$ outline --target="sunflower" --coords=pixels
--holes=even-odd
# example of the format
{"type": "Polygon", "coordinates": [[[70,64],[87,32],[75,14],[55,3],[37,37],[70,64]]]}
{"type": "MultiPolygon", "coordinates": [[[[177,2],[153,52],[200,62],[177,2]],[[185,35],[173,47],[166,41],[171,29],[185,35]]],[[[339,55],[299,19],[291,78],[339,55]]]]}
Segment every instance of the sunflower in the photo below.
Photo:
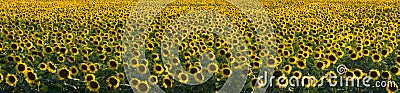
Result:
{"type": "Polygon", "coordinates": [[[392,66],[390,70],[390,72],[394,73],[396,76],[399,76],[400,74],[399,68],[396,66],[392,66]]]}
{"type": "Polygon", "coordinates": [[[283,72],[287,74],[291,73],[292,69],[292,66],[290,65],[285,65],[283,68],[283,72]]]}
{"type": "Polygon", "coordinates": [[[25,80],[29,83],[31,84],[32,83],[36,80],[38,79],[36,73],[33,72],[33,71],[29,71],[24,73],[25,76],[25,80]]]}
{"type": "Polygon", "coordinates": [[[109,60],[107,63],[108,68],[112,70],[117,70],[118,68],[118,62],[114,60],[109,60]]]}
{"type": "Polygon", "coordinates": [[[57,72],[56,69],[57,68],[55,64],[54,66],[54,63],[50,61],[48,62],[47,63],[47,70],[52,73],[56,73],[57,72]]]}
{"type": "Polygon", "coordinates": [[[162,84],[164,88],[171,88],[173,84],[173,80],[171,80],[168,76],[164,76],[163,81],[162,79],[162,84]]]}
{"type": "Polygon", "coordinates": [[[39,69],[42,70],[47,70],[47,66],[46,63],[40,63],[39,65],[39,69]]]}
{"type": "Polygon", "coordinates": [[[122,72],[121,72],[117,74],[118,78],[124,80],[125,78],[125,74],[122,72]]]}
{"type": "Polygon", "coordinates": [[[390,80],[392,77],[391,73],[388,71],[383,71],[381,74],[382,79],[390,80]]]}
{"type": "Polygon", "coordinates": [[[137,89],[139,93],[148,93],[148,92],[150,88],[147,83],[148,82],[141,82],[137,84],[136,89],[137,89]]]}
{"type": "Polygon", "coordinates": [[[73,66],[68,69],[71,71],[71,75],[76,76],[79,72],[78,68],[75,66],[73,66]]]}
{"type": "Polygon", "coordinates": [[[157,75],[158,73],[158,75],[163,73],[164,71],[164,67],[160,64],[155,64],[153,70],[157,75]]]}
{"type": "Polygon", "coordinates": [[[364,75],[364,74],[362,70],[357,68],[358,69],[356,69],[353,71],[354,75],[358,78],[356,79],[361,79],[364,75]]]}
{"type": "Polygon", "coordinates": [[[86,74],[84,78],[85,80],[85,82],[93,81],[97,80],[96,79],[94,74],[86,74]]]}
{"type": "Polygon", "coordinates": [[[190,66],[189,68],[189,72],[192,74],[194,74],[200,72],[199,68],[195,66],[190,66]]]}
{"type": "Polygon", "coordinates": [[[216,73],[214,72],[218,71],[219,68],[217,67],[219,66],[214,63],[210,63],[207,67],[207,71],[210,73],[216,73]]]}
{"type": "Polygon", "coordinates": [[[87,81],[86,86],[89,90],[89,91],[96,92],[100,89],[100,85],[99,84],[96,80],[93,80],[88,82],[87,81]]]}
{"type": "Polygon", "coordinates": [[[71,72],[65,67],[61,68],[57,71],[58,74],[57,75],[60,80],[68,79],[71,78],[71,72]]]}
{"type": "Polygon", "coordinates": [[[87,64],[85,63],[81,63],[79,67],[79,68],[82,72],[86,72],[88,69],[89,68],[87,64]]]}
{"type": "Polygon", "coordinates": [[[18,78],[13,74],[7,74],[6,77],[6,83],[11,86],[15,86],[18,81],[18,78]]]}
{"type": "Polygon", "coordinates": [[[330,63],[336,64],[336,63],[338,59],[335,55],[331,54],[330,54],[326,56],[327,58],[326,57],[327,61],[330,61],[330,63]]]}
{"type": "Polygon", "coordinates": [[[149,83],[154,85],[158,83],[158,77],[154,75],[151,75],[148,79],[148,81],[151,82],[149,83]]]}
{"type": "Polygon", "coordinates": [[[116,77],[114,76],[110,76],[112,77],[107,78],[106,82],[108,83],[108,87],[115,89],[118,88],[119,84],[120,84],[120,80],[116,77]]]}
{"type": "Polygon", "coordinates": [[[289,81],[287,77],[283,76],[280,77],[279,76],[277,80],[276,78],[276,85],[280,88],[286,88],[288,85],[288,81],[289,81]]]}
{"type": "Polygon", "coordinates": [[[397,93],[398,89],[398,85],[394,82],[390,82],[388,83],[387,83],[386,87],[386,91],[389,93],[397,93]]]}
{"type": "Polygon", "coordinates": [[[369,75],[373,80],[377,80],[380,76],[380,74],[378,70],[373,69],[369,71],[369,75]]]}
{"type": "Polygon", "coordinates": [[[314,64],[318,71],[319,70],[324,70],[325,68],[325,63],[321,61],[318,61],[314,63],[314,64]]]}
{"type": "Polygon", "coordinates": [[[19,73],[23,73],[27,68],[26,64],[22,62],[18,62],[15,67],[16,71],[19,73]]]}
{"type": "Polygon", "coordinates": [[[299,71],[294,71],[292,74],[292,76],[294,76],[298,79],[300,79],[302,77],[302,73],[299,71]]]}
{"type": "Polygon", "coordinates": [[[178,80],[183,83],[187,83],[189,79],[188,75],[183,73],[179,73],[178,76],[178,80]]]}
{"type": "Polygon", "coordinates": [[[296,63],[298,59],[298,58],[294,56],[293,56],[289,58],[288,57],[289,64],[298,64],[296,63]]]}
{"type": "Polygon", "coordinates": [[[301,69],[307,68],[306,67],[306,62],[305,61],[307,60],[300,60],[298,61],[297,62],[297,67],[301,69]]]}
{"type": "Polygon", "coordinates": [[[370,57],[372,57],[373,62],[380,62],[382,60],[381,55],[377,54],[374,54],[370,57]]]}
{"type": "Polygon", "coordinates": [[[222,76],[225,77],[230,77],[230,76],[232,73],[230,69],[231,68],[224,68],[222,69],[221,70],[222,76]]]}
{"type": "Polygon", "coordinates": [[[94,64],[89,64],[88,68],[89,66],[88,70],[89,69],[90,74],[91,73],[96,73],[98,70],[98,65],[94,64]]]}

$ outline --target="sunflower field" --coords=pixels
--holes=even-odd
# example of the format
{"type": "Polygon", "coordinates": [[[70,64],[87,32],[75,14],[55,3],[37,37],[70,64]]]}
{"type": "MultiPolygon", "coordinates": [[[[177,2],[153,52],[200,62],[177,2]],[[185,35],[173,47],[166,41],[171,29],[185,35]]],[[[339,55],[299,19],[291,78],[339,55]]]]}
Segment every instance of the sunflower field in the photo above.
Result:
{"type": "MultiPolygon", "coordinates": [[[[128,32],[145,31],[142,29],[133,29],[130,17],[138,1],[134,0],[1,0],[0,5],[0,93],[47,92],[53,93],[64,92],[106,92],[128,93],[133,92],[151,92],[152,86],[157,86],[165,92],[216,92],[221,89],[228,80],[234,73],[233,68],[250,67],[242,73],[245,83],[238,92],[251,92],[256,89],[264,88],[268,92],[376,92],[380,93],[384,92],[395,93],[399,90],[400,70],[400,1],[394,0],[301,0],[297,1],[287,0],[258,0],[268,15],[270,27],[265,27],[270,33],[263,35],[259,35],[255,25],[251,21],[241,10],[231,3],[224,0],[176,0],[164,7],[153,20],[149,27],[145,29],[148,33],[145,42],[135,43],[130,43],[132,47],[125,47],[124,39],[144,37],[128,37],[123,34],[128,32]],[[165,34],[171,28],[175,21],[186,14],[201,10],[214,11],[228,18],[239,30],[240,36],[233,36],[226,38],[197,26],[193,26],[192,33],[186,34],[177,46],[178,55],[175,59],[167,60],[163,58],[174,50],[164,50],[174,44],[162,44],[164,40],[168,40],[173,37],[165,34]],[[338,82],[339,78],[322,78],[325,76],[350,77],[352,81],[365,77],[371,77],[371,87],[337,86],[328,86],[332,82],[338,82]],[[273,79],[273,84],[269,88],[256,85],[263,67],[272,68],[271,75],[275,77],[284,77],[283,80],[273,79]],[[128,73],[127,70],[134,68],[143,73],[150,73],[148,78],[144,80],[128,73]],[[301,80],[302,86],[290,86],[288,77],[306,78],[301,80]],[[234,52],[232,46],[242,44],[232,40],[234,38],[244,38],[243,44],[247,47],[237,47],[237,50],[244,50],[234,52]],[[201,62],[205,58],[214,60],[216,62],[206,65],[201,62]],[[380,87],[373,85],[383,81],[393,81],[380,87]],[[346,66],[344,73],[337,72],[338,66],[346,66]],[[201,82],[201,84],[189,85],[190,78],[194,78],[195,82],[201,82]],[[179,64],[183,70],[173,70],[172,66],[179,64]],[[266,42],[259,37],[275,37],[266,42]],[[144,47],[143,52],[131,51],[140,47],[144,47]],[[241,59],[248,60],[243,64],[237,64],[241,59]],[[133,56],[128,59],[123,59],[126,54],[133,56]],[[268,51],[261,50],[267,47],[271,49],[268,51]],[[205,56],[200,54],[205,52],[210,52],[205,56]],[[134,56],[143,55],[143,59],[134,56]],[[318,86],[319,82],[325,85],[318,86]]],[[[217,29],[218,32],[224,33],[225,29],[217,29]]],[[[203,24],[197,21],[193,23],[203,24]]],[[[180,31],[191,32],[185,30],[180,31]]]]}

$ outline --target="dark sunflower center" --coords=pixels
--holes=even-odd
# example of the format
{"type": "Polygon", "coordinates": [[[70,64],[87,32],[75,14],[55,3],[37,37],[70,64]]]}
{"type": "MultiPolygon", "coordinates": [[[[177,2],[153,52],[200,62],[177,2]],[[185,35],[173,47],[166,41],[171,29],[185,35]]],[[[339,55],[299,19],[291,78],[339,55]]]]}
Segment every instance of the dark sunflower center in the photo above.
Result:
{"type": "Polygon", "coordinates": [[[45,51],[48,52],[52,52],[52,49],[50,47],[46,47],[45,51]]]}
{"type": "Polygon", "coordinates": [[[110,84],[112,84],[113,86],[116,85],[117,85],[118,81],[114,78],[110,78],[110,82],[109,80],[110,84]]]}
{"type": "Polygon", "coordinates": [[[168,86],[171,86],[172,84],[172,83],[169,79],[165,79],[164,83],[168,86]]]}
{"type": "Polygon", "coordinates": [[[378,76],[377,72],[373,71],[375,72],[371,72],[371,77],[377,77],[378,76]]]}
{"type": "Polygon", "coordinates": [[[395,67],[390,70],[392,73],[396,73],[400,70],[396,67],[395,67]]]}
{"type": "Polygon", "coordinates": [[[14,81],[15,83],[16,79],[14,76],[10,76],[9,79],[9,81],[13,83],[14,81]]]}
{"type": "Polygon", "coordinates": [[[161,69],[161,66],[156,66],[156,70],[159,71],[161,71],[162,67],[161,69]]]}
{"type": "Polygon", "coordinates": [[[284,74],[280,71],[274,71],[273,75],[276,79],[277,78],[283,75],[284,74]]]}
{"type": "Polygon", "coordinates": [[[90,82],[90,87],[93,88],[98,88],[98,83],[94,82],[90,82]]]}
{"type": "Polygon", "coordinates": [[[356,58],[358,56],[355,54],[351,54],[351,56],[350,54],[351,58],[356,58]]]}
{"type": "Polygon", "coordinates": [[[298,77],[300,74],[298,73],[294,73],[294,76],[298,77]]]}
{"type": "Polygon", "coordinates": [[[298,65],[300,66],[304,66],[305,64],[304,65],[303,61],[298,61],[298,65]]]}
{"type": "Polygon", "coordinates": [[[87,70],[87,65],[83,65],[81,66],[82,70],[87,70]]]}
{"type": "Polygon", "coordinates": [[[335,61],[336,59],[337,58],[332,55],[330,55],[329,58],[330,61],[335,61]]]}
{"type": "Polygon", "coordinates": [[[226,75],[229,75],[231,73],[229,69],[223,69],[223,73],[226,75]]]}
{"type": "Polygon", "coordinates": [[[96,69],[94,65],[92,65],[89,67],[91,71],[94,71],[96,69]]]}
{"type": "Polygon", "coordinates": [[[324,65],[322,62],[317,62],[317,67],[320,68],[324,65]]]}
{"type": "Polygon", "coordinates": [[[31,80],[35,80],[36,78],[33,72],[30,72],[27,74],[29,79],[31,80]]]}
{"type": "Polygon", "coordinates": [[[399,64],[400,62],[400,57],[397,57],[396,60],[399,64]]]}
{"type": "Polygon", "coordinates": [[[356,76],[360,76],[361,74],[361,72],[359,71],[354,71],[354,73],[356,76]]]}
{"type": "Polygon", "coordinates": [[[379,60],[380,56],[379,58],[379,55],[375,55],[373,56],[374,60],[379,60]]]}
{"type": "Polygon", "coordinates": [[[93,80],[93,77],[91,76],[87,76],[87,81],[89,81],[93,80]]]}
{"type": "Polygon", "coordinates": [[[25,70],[25,66],[21,64],[19,64],[17,68],[18,68],[18,71],[22,71],[25,70]]]}
{"type": "Polygon", "coordinates": [[[289,58],[290,63],[291,62],[294,62],[296,60],[293,58],[289,58]]]}
{"type": "Polygon", "coordinates": [[[117,65],[118,64],[114,61],[111,61],[110,63],[111,67],[116,67],[117,65]]]}
{"type": "Polygon", "coordinates": [[[193,73],[197,73],[197,69],[195,68],[191,68],[190,71],[190,73],[195,74],[193,73]]]}
{"type": "Polygon", "coordinates": [[[74,68],[72,69],[71,70],[72,73],[76,73],[77,71],[78,70],[74,68]]]}
{"type": "Polygon", "coordinates": [[[139,84],[138,86],[141,91],[145,91],[148,90],[148,86],[144,83],[139,84]]]}
{"type": "Polygon", "coordinates": [[[68,71],[64,69],[63,68],[60,72],[60,76],[64,78],[68,76],[69,75],[69,71],[68,71]]]}
{"type": "Polygon", "coordinates": [[[383,72],[382,75],[384,77],[389,77],[389,73],[387,72],[383,72]]]}

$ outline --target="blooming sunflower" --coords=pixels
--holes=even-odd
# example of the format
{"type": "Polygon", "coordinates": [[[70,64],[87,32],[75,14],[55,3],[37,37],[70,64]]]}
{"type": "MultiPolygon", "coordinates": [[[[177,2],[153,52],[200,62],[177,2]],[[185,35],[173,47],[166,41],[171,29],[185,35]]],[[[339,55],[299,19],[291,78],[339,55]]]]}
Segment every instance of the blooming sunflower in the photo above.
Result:
{"type": "Polygon", "coordinates": [[[16,71],[19,73],[23,73],[27,68],[26,64],[22,62],[18,62],[15,67],[16,71]]]}
{"type": "Polygon", "coordinates": [[[34,71],[29,71],[24,73],[25,77],[25,80],[29,83],[31,83],[29,84],[36,82],[34,81],[38,79],[36,73],[32,72],[34,71]]]}
{"type": "Polygon", "coordinates": [[[18,78],[13,74],[7,74],[6,77],[6,83],[11,86],[15,86],[17,84],[18,80],[18,78]]]}
{"type": "Polygon", "coordinates": [[[88,82],[87,81],[86,86],[89,90],[89,91],[96,92],[100,89],[100,85],[99,84],[96,80],[93,80],[88,82]]]}
{"type": "Polygon", "coordinates": [[[87,74],[86,76],[85,74],[84,80],[85,78],[85,82],[93,81],[97,80],[96,79],[94,74],[87,74]]]}
{"type": "Polygon", "coordinates": [[[114,60],[109,60],[107,63],[108,68],[112,70],[114,70],[118,69],[118,62],[114,60]]]}
{"type": "Polygon", "coordinates": [[[60,80],[62,80],[71,78],[71,73],[66,67],[62,67],[64,68],[60,68],[57,72],[57,75],[60,80]]]}
{"type": "Polygon", "coordinates": [[[369,75],[373,80],[377,80],[380,76],[380,74],[378,70],[373,69],[369,71],[369,75]]]}
{"type": "Polygon", "coordinates": [[[115,89],[118,88],[119,84],[120,84],[120,80],[116,77],[114,76],[110,76],[112,77],[107,78],[106,82],[108,83],[108,87],[115,89]]]}

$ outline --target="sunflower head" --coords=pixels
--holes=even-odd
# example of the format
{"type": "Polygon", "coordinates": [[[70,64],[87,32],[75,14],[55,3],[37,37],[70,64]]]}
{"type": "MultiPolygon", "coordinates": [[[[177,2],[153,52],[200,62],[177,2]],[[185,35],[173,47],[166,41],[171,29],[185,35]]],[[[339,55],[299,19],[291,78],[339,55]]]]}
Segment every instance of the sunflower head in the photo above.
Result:
{"type": "Polygon", "coordinates": [[[112,76],[108,78],[106,82],[108,83],[108,87],[115,89],[118,88],[119,84],[120,84],[120,80],[116,77],[114,76],[112,76]]]}
{"type": "Polygon", "coordinates": [[[373,80],[377,80],[380,76],[380,74],[378,70],[373,69],[369,71],[369,75],[373,80]]]}
{"type": "Polygon", "coordinates": [[[6,83],[11,86],[15,86],[18,81],[18,78],[13,74],[7,74],[6,79],[6,83]]]}
{"type": "Polygon", "coordinates": [[[93,81],[97,80],[96,79],[94,74],[88,74],[86,75],[85,76],[85,82],[93,81]]]}
{"type": "Polygon", "coordinates": [[[71,78],[71,73],[66,67],[62,67],[64,68],[60,68],[57,72],[57,75],[60,80],[62,80],[71,78]]]}
{"type": "Polygon", "coordinates": [[[93,80],[88,82],[87,81],[86,86],[89,90],[89,91],[96,92],[100,89],[100,84],[95,80],[93,80]]]}
{"type": "Polygon", "coordinates": [[[24,73],[25,79],[28,83],[31,83],[29,84],[36,82],[34,81],[38,79],[36,73],[32,71],[28,71],[24,73]]]}

